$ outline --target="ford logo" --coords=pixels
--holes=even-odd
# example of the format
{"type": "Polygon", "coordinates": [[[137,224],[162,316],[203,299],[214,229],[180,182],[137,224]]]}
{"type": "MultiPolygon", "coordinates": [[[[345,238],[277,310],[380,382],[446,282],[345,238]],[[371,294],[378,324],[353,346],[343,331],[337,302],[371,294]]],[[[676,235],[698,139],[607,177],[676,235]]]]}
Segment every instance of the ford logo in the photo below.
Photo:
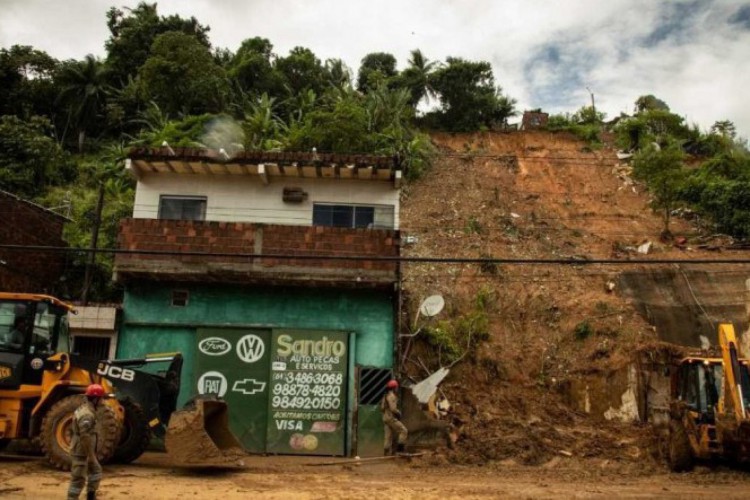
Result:
{"type": "Polygon", "coordinates": [[[227,340],[219,337],[208,337],[199,342],[199,350],[203,353],[210,356],[221,356],[231,351],[232,347],[231,343],[227,340]]]}

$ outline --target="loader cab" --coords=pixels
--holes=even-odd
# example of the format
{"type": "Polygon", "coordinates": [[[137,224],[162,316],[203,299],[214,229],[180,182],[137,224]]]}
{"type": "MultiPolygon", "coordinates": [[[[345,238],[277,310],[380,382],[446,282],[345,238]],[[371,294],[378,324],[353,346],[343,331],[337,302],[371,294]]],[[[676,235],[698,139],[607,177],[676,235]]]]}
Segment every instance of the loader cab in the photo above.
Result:
{"type": "Polygon", "coordinates": [[[721,360],[704,358],[689,358],[682,361],[678,368],[677,374],[673,389],[676,393],[675,400],[683,401],[690,410],[698,414],[699,419],[705,423],[713,423],[722,388],[723,370],[721,360]]]}
{"type": "Polygon", "coordinates": [[[52,298],[26,294],[8,294],[0,293],[0,389],[15,389],[23,385],[40,385],[46,359],[56,352],[69,352],[69,334],[67,314],[71,307],[52,298]]]}
{"type": "MultiPolygon", "coordinates": [[[[673,398],[684,402],[689,409],[697,414],[701,423],[714,423],[716,414],[720,411],[723,403],[724,378],[723,361],[719,358],[686,358],[679,364],[673,384],[673,398]]],[[[743,398],[745,406],[750,408],[750,371],[744,359],[740,365],[740,377],[742,378],[743,398]]]]}

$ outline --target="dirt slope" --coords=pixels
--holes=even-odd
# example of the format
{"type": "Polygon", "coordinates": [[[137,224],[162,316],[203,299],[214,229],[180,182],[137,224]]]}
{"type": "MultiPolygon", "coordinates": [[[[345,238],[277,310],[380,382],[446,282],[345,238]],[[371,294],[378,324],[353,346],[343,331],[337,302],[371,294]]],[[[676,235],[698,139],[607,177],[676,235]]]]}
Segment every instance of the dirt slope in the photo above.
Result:
{"type": "MultiPolygon", "coordinates": [[[[664,285],[664,293],[648,296],[636,287],[646,268],[652,282],[662,283],[658,273],[727,273],[727,268],[714,265],[652,266],[582,265],[589,259],[708,259],[727,258],[727,254],[699,248],[703,237],[690,221],[674,219],[671,230],[688,241],[680,247],[659,242],[663,221],[650,210],[648,194],[628,177],[628,166],[620,163],[611,147],[594,151],[569,135],[527,131],[507,134],[436,135],[432,137],[442,154],[429,174],[404,188],[401,212],[401,228],[404,236],[416,236],[417,242],[403,246],[403,256],[541,259],[580,259],[582,266],[514,265],[406,264],[403,269],[407,311],[416,311],[421,298],[440,292],[448,304],[440,319],[454,322],[481,302],[489,322],[489,337],[455,367],[445,385],[446,395],[455,405],[456,419],[464,423],[462,447],[448,455],[455,461],[481,462],[511,458],[526,464],[538,464],[558,455],[599,456],[642,462],[652,444],[647,432],[632,425],[601,423],[604,410],[620,408],[622,392],[606,381],[627,368],[636,349],[658,344],[657,329],[646,320],[652,303],[662,301],[665,322],[651,321],[660,328],[675,328],[674,318],[684,316],[682,307],[692,311],[685,324],[696,323],[695,314],[703,314],[690,293],[668,295],[672,285],[664,285]],[[603,381],[599,393],[587,393],[587,401],[576,401],[575,380],[593,374],[603,381]],[[639,254],[635,248],[650,241],[649,254],[639,254]],[[599,413],[598,418],[576,410],[583,407],[599,413]]],[[[424,335],[403,360],[403,365],[416,381],[445,362],[437,344],[426,344],[424,335]]],[[[745,268],[730,269],[735,275],[710,288],[714,297],[708,307],[724,308],[739,317],[744,311],[740,291],[745,268]]],[[[403,321],[410,326],[414,314],[403,321]]],[[[686,335],[695,339],[692,328],[686,335]]]]}

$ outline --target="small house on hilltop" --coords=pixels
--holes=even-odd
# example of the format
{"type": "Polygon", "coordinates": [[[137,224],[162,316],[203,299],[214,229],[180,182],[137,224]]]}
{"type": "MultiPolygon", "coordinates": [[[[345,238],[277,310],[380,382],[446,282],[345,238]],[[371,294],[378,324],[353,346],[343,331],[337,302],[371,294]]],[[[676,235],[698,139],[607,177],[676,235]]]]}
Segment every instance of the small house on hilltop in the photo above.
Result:
{"type": "Polygon", "coordinates": [[[383,453],[382,428],[378,403],[394,364],[398,295],[399,263],[383,258],[399,257],[399,192],[402,171],[392,158],[299,153],[242,153],[230,158],[223,152],[199,149],[133,149],[125,166],[137,180],[133,217],[121,222],[118,253],[114,267],[115,279],[124,286],[123,320],[118,342],[118,358],[135,358],[151,352],[181,351],[186,359],[181,386],[181,402],[195,394],[216,394],[228,402],[231,428],[248,451],[262,453],[330,455],[370,455],[383,453]]]}
{"type": "Polygon", "coordinates": [[[547,126],[549,119],[549,114],[542,112],[538,108],[537,110],[527,111],[524,112],[522,119],[521,130],[532,130],[545,128],[547,126]]]}

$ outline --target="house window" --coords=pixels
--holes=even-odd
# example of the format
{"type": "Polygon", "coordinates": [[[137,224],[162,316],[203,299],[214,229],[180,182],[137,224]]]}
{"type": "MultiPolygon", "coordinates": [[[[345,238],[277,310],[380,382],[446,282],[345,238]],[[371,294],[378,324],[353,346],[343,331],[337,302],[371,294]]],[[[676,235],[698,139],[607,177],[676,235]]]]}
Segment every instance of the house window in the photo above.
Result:
{"type": "Polygon", "coordinates": [[[387,206],[339,205],[334,204],[315,203],[313,206],[313,226],[324,226],[358,228],[393,228],[393,206],[387,206]]]}
{"type": "Polygon", "coordinates": [[[73,338],[73,352],[87,358],[99,360],[112,359],[111,352],[111,342],[112,338],[109,336],[103,336],[75,335],[73,338]]]}
{"type": "Polygon", "coordinates": [[[160,198],[158,219],[184,220],[205,220],[207,197],[162,195],[160,198]]]}
{"type": "Polygon", "coordinates": [[[177,307],[183,307],[187,306],[189,295],[188,290],[172,290],[172,298],[171,305],[177,307]]]}

